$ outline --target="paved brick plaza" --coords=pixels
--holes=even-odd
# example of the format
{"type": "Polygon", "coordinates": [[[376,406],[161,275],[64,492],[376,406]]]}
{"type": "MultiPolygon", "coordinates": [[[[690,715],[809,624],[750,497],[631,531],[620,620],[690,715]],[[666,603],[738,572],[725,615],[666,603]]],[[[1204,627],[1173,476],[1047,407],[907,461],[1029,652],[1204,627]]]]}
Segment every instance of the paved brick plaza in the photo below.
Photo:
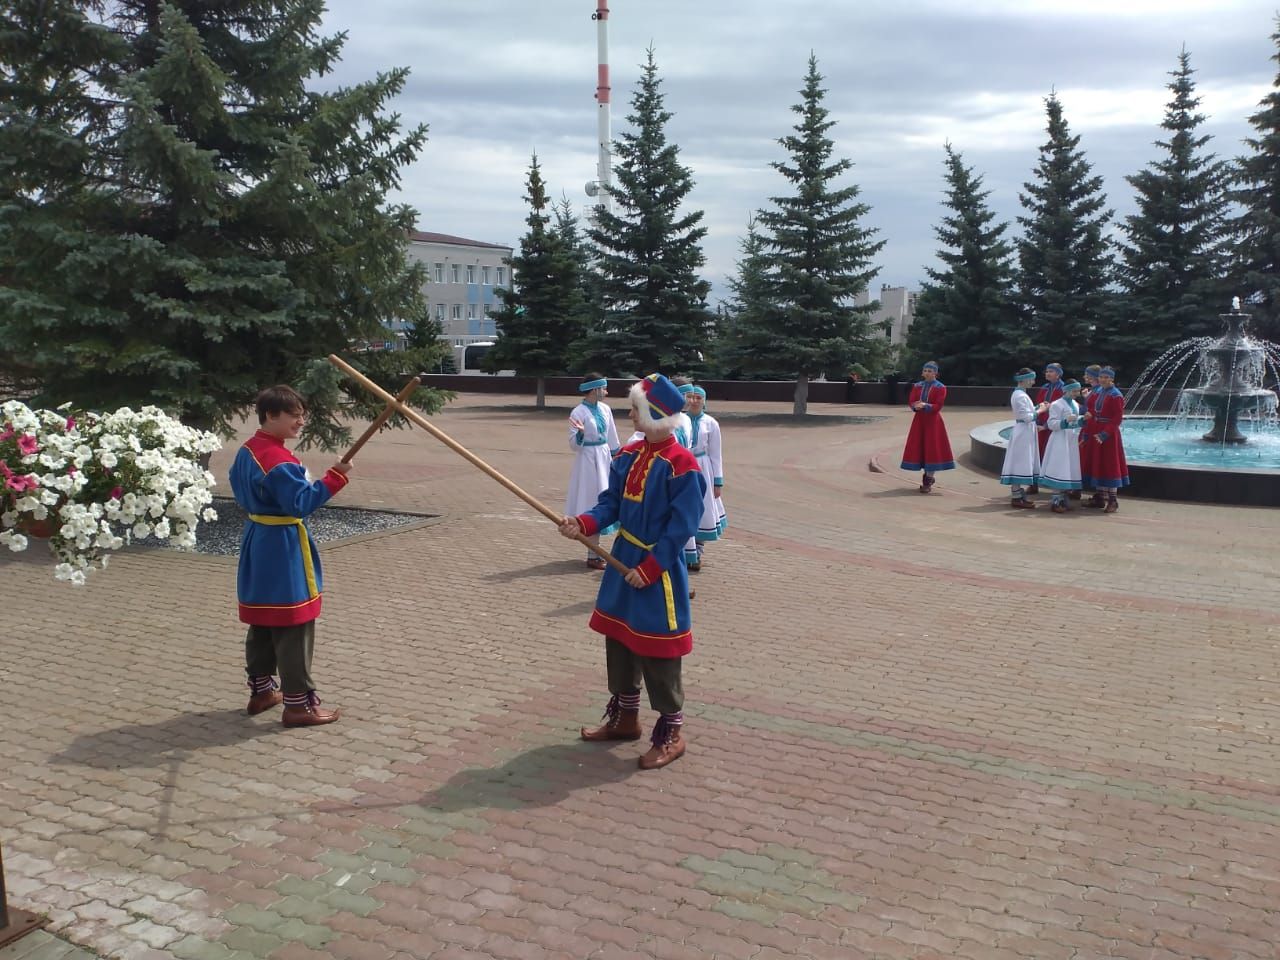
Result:
{"type": "MultiPolygon", "coordinates": [[[[825,958],[1276,958],[1280,931],[1280,615],[1273,577],[1280,512],[1125,500],[1118,515],[1009,512],[997,482],[964,468],[940,475],[940,494],[925,498],[896,466],[908,414],[893,408],[815,406],[808,425],[791,426],[778,406],[712,403],[724,420],[730,535],[695,578],[695,652],[686,662],[688,756],[662,772],[635,769],[643,744],[580,744],[576,728],[597,718],[604,704],[602,643],[585,629],[598,577],[546,521],[429,437],[386,433],[359,456],[354,482],[337,502],[440,514],[437,521],[325,547],[327,594],[315,666],[323,697],[345,711],[337,726],[283,731],[275,713],[247,719],[232,560],[151,550],[125,553],[80,591],[54,582],[49,568],[20,557],[0,557],[6,626],[0,639],[0,834],[12,905],[49,913],[50,931],[107,956],[141,959],[477,958],[825,958]]],[[[538,414],[520,397],[468,397],[436,422],[557,509],[569,473],[563,410],[538,414]]],[[[1000,413],[948,412],[955,451],[968,451],[967,429],[1000,413]]],[[[214,461],[223,477],[234,446],[214,461]]]]}

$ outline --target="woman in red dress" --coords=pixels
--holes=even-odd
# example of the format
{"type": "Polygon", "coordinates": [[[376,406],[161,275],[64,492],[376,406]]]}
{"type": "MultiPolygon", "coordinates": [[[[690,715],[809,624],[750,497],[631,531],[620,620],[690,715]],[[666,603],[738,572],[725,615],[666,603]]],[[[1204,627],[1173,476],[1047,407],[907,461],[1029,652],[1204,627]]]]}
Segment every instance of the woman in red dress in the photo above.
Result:
{"type": "Polygon", "coordinates": [[[923,478],[919,489],[921,493],[930,493],[935,481],[935,471],[954,469],[955,464],[941,412],[946,398],[946,386],[937,379],[938,367],[936,362],[930,361],[922,367],[922,380],[913,384],[908,404],[914,415],[903,453],[901,469],[923,471],[923,478]]]}
{"type": "Polygon", "coordinates": [[[1085,424],[1080,432],[1082,482],[1096,491],[1092,499],[1081,505],[1088,507],[1103,508],[1107,514],[1118,511],[1117,490],[1130,483],[1120,430],[1124,409],[1124,398],[1114,384],[1115,370],[1104,366],[1097,374],[1098,386],[1089,395],[1084,416],[1085,424]]]}

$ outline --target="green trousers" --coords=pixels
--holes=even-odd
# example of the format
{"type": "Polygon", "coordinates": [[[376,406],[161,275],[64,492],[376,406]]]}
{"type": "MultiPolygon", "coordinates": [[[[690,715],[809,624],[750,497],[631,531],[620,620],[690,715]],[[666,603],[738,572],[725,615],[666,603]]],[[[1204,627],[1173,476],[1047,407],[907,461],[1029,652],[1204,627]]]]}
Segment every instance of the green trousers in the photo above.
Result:
{"type": "Polygon", "coordinates": [[[246,672],[251,677],[273,676],[278,672],[283,695],[304,694],[316,688],[310,673],[314,649],[315,620],[306,623],[283,627],[249,626],[245,640],[246,672]]]}
{"type": "Polygon", "coordinates": [[[605,642],[608,686],[612,695],[637,694],[642,682],[647,691],[651,707],[660,713],[673,714],[681,712],[683,705],[683,693],[681,673],[682,658],[657,658],[636,655],[621,642],[607,637],[605,642]]]}

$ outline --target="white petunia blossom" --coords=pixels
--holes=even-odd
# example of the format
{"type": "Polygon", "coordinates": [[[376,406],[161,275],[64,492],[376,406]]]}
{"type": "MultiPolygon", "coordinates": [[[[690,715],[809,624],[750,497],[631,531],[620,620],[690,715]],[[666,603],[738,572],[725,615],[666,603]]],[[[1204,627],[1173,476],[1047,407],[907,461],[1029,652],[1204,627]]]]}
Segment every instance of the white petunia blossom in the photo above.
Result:
{"type": "Polygon", "coordinates": [[[105,414],[72,411],[68,404],[57,410],[33,410],[16,400],[0,404],[0,461],[18,481],[29,478],[27,489],[0,485],[0,545],[17,552],[27,548],[35,522],[44,522],[53,533],[49,543],[56,558],[55,579],[82,585],[91,571],[106,566],[107,554],[139,538],[153,535],[185,550],[194,547],[199,523],[217,518],[210,505],[216,479],[199,461],[222,445],[216,435],[186,427],[156,407],[124,408],[105,414]],[[36,453],[25,453],[18,447],[18,438],[35,437],[36,453]]]}

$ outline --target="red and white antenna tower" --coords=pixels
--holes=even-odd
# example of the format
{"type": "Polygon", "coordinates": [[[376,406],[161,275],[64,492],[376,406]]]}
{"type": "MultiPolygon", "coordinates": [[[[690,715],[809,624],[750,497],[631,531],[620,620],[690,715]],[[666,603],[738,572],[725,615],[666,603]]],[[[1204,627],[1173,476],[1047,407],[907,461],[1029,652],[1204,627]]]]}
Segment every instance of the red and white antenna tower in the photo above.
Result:
{"type": "Polygon", "coordinates": [[[607,0],[598,0],[596,10],[591,17],[597,24],[598,63],[597,87],[595,97],[597,102],[598,154],[596,179],[587,183],[586,192],[588,196],[596,198],[596,210],[611,210],[611,199],[607,189],[611,184],[611,103],[608,55],[608,25],[609,9],[607,0]]]}

